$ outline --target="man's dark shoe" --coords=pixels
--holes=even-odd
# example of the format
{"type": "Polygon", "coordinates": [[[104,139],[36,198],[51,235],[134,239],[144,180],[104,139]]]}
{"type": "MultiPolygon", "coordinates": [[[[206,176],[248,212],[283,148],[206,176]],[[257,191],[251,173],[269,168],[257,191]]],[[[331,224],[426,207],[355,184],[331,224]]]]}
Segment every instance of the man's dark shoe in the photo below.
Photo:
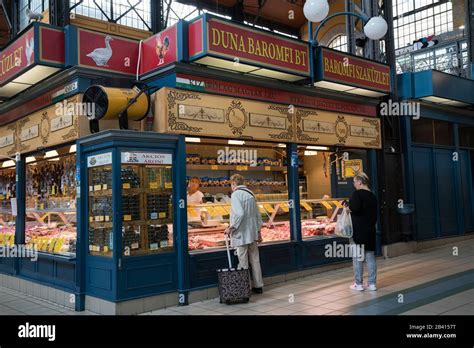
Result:
{"type": "Polygon", "coordinates": [[[263,288],[252,288],[252,292],[258,294],[262,294],[263,292],[263,288]]]}

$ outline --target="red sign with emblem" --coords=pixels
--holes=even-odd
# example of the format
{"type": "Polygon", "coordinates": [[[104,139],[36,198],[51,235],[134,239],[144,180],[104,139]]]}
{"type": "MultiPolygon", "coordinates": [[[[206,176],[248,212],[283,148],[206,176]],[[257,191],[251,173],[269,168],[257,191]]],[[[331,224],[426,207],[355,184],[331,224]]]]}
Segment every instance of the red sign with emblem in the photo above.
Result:
{"type": "Polygon", "coordinates": [[[78,61],[80,66],[85,66],[90,68],[132,75],[136,74],[138,58],[139,42],[134,40],[123,38],[109,34],[94,32],[83,29],[78,29],[78,61]]]}
{"type": "Polygon", "coordinates": [[[178,42],[177,25],[176,25],[154,35],[142,42],[140,65],[140,73],[145,74],[149,72],[163,67],[169,64],[177,61],[178,51],[178,42]]]}
{"type": "Polygon", "coordinates": [[[320,80],[330,81],[368,89],[390,93],[391,91],[391,85],[390,66],[375,62],[321,47],[318,51],[320,64],[319,68],[321,75],[317,78],[320,80]]]}
{"type": "Polygon", "coordinates": [[[0,53],[0,86],[8,82],[14,77],[18,75],[29,66],[35,63],[35,51],[34,28],[29,30],[0,53]]]}

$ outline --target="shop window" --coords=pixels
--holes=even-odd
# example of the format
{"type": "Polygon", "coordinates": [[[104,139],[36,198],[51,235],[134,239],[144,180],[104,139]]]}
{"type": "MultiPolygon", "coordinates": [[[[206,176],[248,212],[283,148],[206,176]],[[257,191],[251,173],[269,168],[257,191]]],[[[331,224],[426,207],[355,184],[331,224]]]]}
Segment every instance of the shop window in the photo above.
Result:
{"type": "Polygon", "coordinates": [[[70,255],[76,253],[76,225],[77,221],[76,208],[76,162],[75,145],[60,148],[32,154],[26,158],[26,193],[25,242],[30,245],[35,245],[39,251],[49,253],[70,255]]]}
{"type": "Polygon", "coordinates": [[[433,121],[429,119],[421,118],[417,120],[412,120],[411,126],[412,134],[412,142],[417,143],[434,144],[433,121]]]}
{"type": "Polygon", "coordinates": [[[286,145],[254,142],[241,142],[236,146],[225,140],[192,138],[188,140],[199,141],[199,144],[189,142],[186,149],[187,157],[188,194],[187,201],[189,251],[213,249],[225,247],[225,242],[223,233],[229,220],[231,206],[230,202],[231,190],[229,178],[234,174],[240,174],[245,177],[247,185],[255,194],[264,225],[261,232],[264,243],[290,240],[289,209],[286,158],[286,145]]]}
{"type": "Polygon", "coordinates": [[[14,244],[15,228],[15,215],[12,209],[14,209],[15,202],[13,202],[16,198],[16,173],[15,162],[11,160],[6,160],[0,163],[0,246],[6,246],[4,245],[14,244]]]}
{"type": "Polygon", "coordinates": [[[460,146],[465,147],[469,147],[474,148],[474,127],[460,126],[459,129],[460,146]]]}
{"type": "Polygon", "coordinates": [[[172,177],[172,170],[171,165],[150,165],[140,164],[134,165],[122,164],[121,171],[122,199],[122,246],[124,256],[135,256],[153,253],[171,251],[173,250],[172,177]]]}
{"type": "MultiPolygon", "coordinates": [[[[348,198],[335,197],[332,191],[332,180],[337,177],[338,182],[345,182],[345,174],[343,171],[343,155],[320,150],[324,147],[300,146],[298,151],[299,157],[299,181],[302,236],[304,240],[310,238],[316,239],[334,237],[334,234],[337,216],[343,210],[342,201],[348,198]]],[[[353,155],[348,158],[352,159],[353,155]]],[[[357,170],[361,171],[362,167],[357,170]]]]}
{"type": "Polygon", "coordinates": [[[112,194],[112,173],[111,158],[111,153],[107,153],[96,157],[92,156],[88,161],[89,165],[88,171],[89,197],[89,222],[88,226],[89,254],[91,255],[112,257],[113,249],[113,217],[112,194]],[[96,165],[101,162],[97,158],[101,158],[103,163],[108,163],[103,165],[96,165]]]}
{"type": "Polygon", "coordinates": [[[434,128],[435,144],[438,145],[454,145],[453,130],[452,124],[448,122],[436,121],[434,121],[433,124],[434,128]]]}

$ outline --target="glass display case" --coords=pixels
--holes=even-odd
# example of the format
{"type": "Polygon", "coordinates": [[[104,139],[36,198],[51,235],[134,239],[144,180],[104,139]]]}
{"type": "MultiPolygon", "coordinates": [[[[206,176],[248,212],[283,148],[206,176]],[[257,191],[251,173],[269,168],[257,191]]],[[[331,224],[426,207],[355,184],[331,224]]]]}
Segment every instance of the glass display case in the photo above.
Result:
{"type": "Polygon", "coordinates": [[[131,256],[170,251],[173,251],[173,221],[172,182],[172,165],[160,164],[146,164],[157,162],[156,158],[167,154],[135,153],[131,152],[122,154],[121,178],[122,206],[122,246],[124,256],[131,256]],[[146,160],[149,156],[150,160],[146,160]]]}
{"type": "MultiPolygon", "coordinates": [[[[228,225],[231,207],[230,202],[226,203],[210,203],[188,206],[188,216],[198,218],[193,221],[188,221],[188,228],[189,250],[200,250],[204,249],[224,247],[225,243],[223,232],[228,225]]],[[[263,226],[261,231],[262,235],[263,243],[286,241],[290,241],[289,208],[289,202],[276,200],[270,201],[264,200],[260,201],[257,196],[258,203],[258,207],[262,216],[263,226]]]]}
{"type": "Polygon", "coordinates": [[[15,163],[12,161],[4,161],[0,163],[0,187],[0,246],[14,244],[15,230],[15,218],[12,208],[12,199],[15,199],[16,195],[16,174],[15,163]],[[11,165],[13,167],[6,168],[11,165]]]}
{"type": "Polygon", "coordinates": [[[25,242],[30,245],[36,245],[38,251],[71,256],[76,253],[76,240],[77,236],[76,227],[77,220],[76,215],[76,163],[75,146],[71,145],[50,151],[37,153],[26,158],[26,191],[25,242]]]}
{"type": "MultiPolygon", "coordinates": [[[[201,144],[186,144],[187,156],[188,198],[187,206],[189,250],[197,250],[224,247],[223,231],[229,221],[231,188],[230,183],[230,177],[234,174],[240,174],[244,176],[247,186],[256,196],[264,223],[289,225],[288,185],[286,159],[286,145],[260,142],[243,141],[237,143],[220,139],[201,139],[201,144]]],[[[269,232],[263,231],[265,242],[290,240],[289,226],[287,233],[280,233],[279,229],[269,232]]]]}
{"type": "Polygon", "coordinates": [[[335,237],[335,230],[337,217],[342,211],[343,207],[342,202],[348,199],[340,198],[336,198],[334,199],[304,199],[300,201],[301,213],[301,221],[302,237],[303,239],[312,238],[320,238],[335,237]]]}

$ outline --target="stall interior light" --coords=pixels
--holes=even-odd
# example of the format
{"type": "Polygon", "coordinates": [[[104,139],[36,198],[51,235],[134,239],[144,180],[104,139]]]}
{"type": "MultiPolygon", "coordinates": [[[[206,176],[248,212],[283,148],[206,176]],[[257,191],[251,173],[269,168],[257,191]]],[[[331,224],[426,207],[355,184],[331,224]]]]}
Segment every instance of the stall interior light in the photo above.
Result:
{"type": "Polygon", "coordinates": [[[75,153],[77,148],[76,149],[76,144],[72,144],[74,145],[71,145],[69,152],[70,153],[75,153]]]}
{"type": "Polygon", "coordinates": [[[306,149],[309,150],[315,150],[328,151],[329,149],[328,147],[322,146],[306,146],[306,149]]]}
{"type": "Polygon", "coordinates": [[[26,159],[26,163],[29,163],[37,161],[35,160],[37,159],[33,156],[28,157],[26,159]]]}
{"type": "Polygon", "coordinates": [[[281,143],[277,145],[279,146],[278,147],[282,148],[286,148],[286,144],[281,143]]]}
{"type": "Polygon", "coordinates": [[[15,161],[11,160],[7,160],[9,161],[5,161],[2,166],[2,168],[5,168],[15,166],[15,161]]]}
{"type": "Polygon", "coordinates": [[[458,106],[461,107],[468,106],[469,104],[454,100],[440,97],[434,96],[426,96],[428,97],[423,97],[419,99],[425,100],[430,102],[439,104],[444,105],[458,106]]]}
{"type": "Polygon", "coordinates": [[[196,137],[186,137],[185,140],[186,142],[191,143],[200,143],[201,141],[201,139],[196,137]]]}
{"type": "Polygon", "coordinates": [[[244,145],[245,143],[245,141],[237,140],[228,140],[228,144],[231,145],[244,145]]]}
{"type": "Polygon", "coordinates": [[[304,153],[305,156],[313,156],[317,155],[317,151],[307,150],[305,150],[304,153]]]}
{"type": "Polygon", "coordinates": [[[50,158],[59,156],[58,152],[55,150],[50,151],[46,152],[45,157],[46,158],[50,158]]]}

